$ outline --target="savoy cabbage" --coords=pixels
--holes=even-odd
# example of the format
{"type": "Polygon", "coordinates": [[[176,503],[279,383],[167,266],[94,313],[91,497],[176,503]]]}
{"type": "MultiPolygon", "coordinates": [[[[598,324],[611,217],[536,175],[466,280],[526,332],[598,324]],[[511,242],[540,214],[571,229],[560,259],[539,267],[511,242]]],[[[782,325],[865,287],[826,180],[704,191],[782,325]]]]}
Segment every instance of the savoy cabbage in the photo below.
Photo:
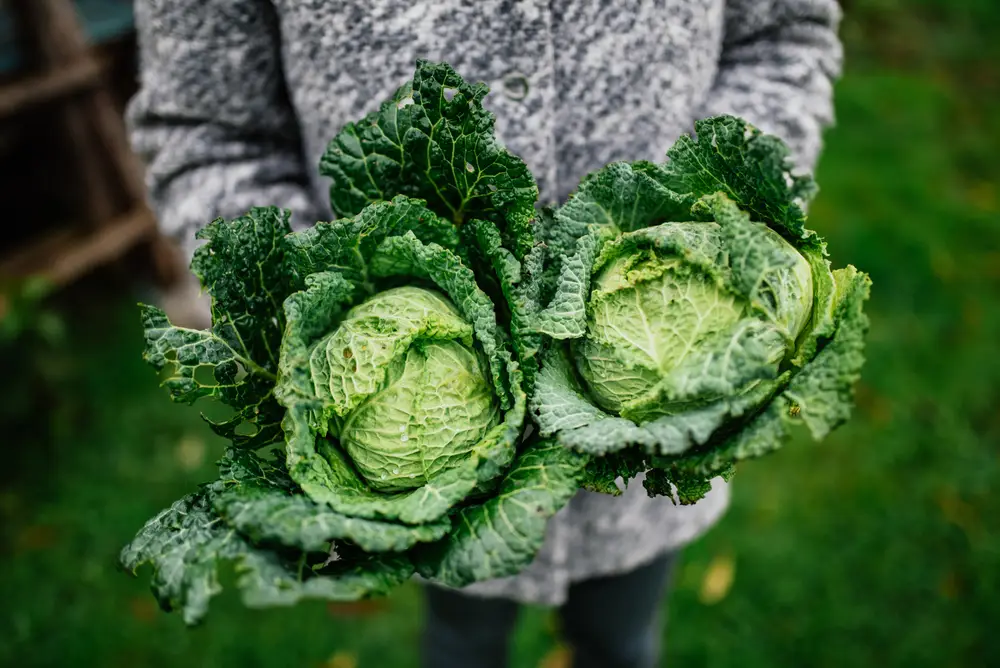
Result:
{"type": "Polygon", "coordinates": [[[587,488],[618,494],[612,477],[645,474],[644,485],[651,494],[675,494],[682,503],[694,503],[709,490],[712,478],[732,476],[736,462],[779,448],[792,424],[803,423],[818,440],[847,418],[863,360],[863,340],[868,324],[862,308],[869,292],[869,277],[850,266],[832,271],[824,241],[805,226],[805,206],[818,189],[810,177],[793,173],[786,145],[735,117],[715,117],[696,122],[697,139],[684,136],[669,150],[666,164],[614,163],[587,177],[569,200],[546,216],[548,300],[537,316],[538,330],[545,334],[545,353],[529,404],[542,434],[575,451],[598,456],[589,467],[587,488]]]}
{"type": "Polygon", "coordinates": [[[644,474],[647,491],[693,503],[715,476],[730,476],[735,461],[779,447],[789,423],[802,422],[819,438],[847,417],[852,385],[860,370],[868,278],[852,268],[831,271],[823,242],[804,226],[804,207],[816,188],[811,179],[790,174],[785,146],[735,118],[719,117],[698,123],[698,139],[681,138],[665,163],[614,163],[589,176],[567,202],[554,210],[537,208],[538,189],[526,165],[495,140],[492,115],[482,107],[487,87],[467,84],[448,65],[419,62],[414,77],[374,113],[345,127],[330,143],[319,169],[332,180],[330,199],[338,218],[292,233],[287,212],[268,206],[206,226],[191,266],[212,298],[212,326],[206,332],[176,327],[154,306],[142,306],[147,361],[163,373],[172,400],[189,403],[208,396],[233,408],[232,417],[208,425],[231,443],[219,465],[220,476],[152,518],[122,552],[121,563],[129,572],[151,563],[153,590],[164,609],[180,609],[189,624],[204,618],[223,563],[235,564],[238,585],[248,606],[288,605],[305,598],[351,600],[385,593],[414,575],[451,587],[516,573],[530,562],[542,544],[547,522],[580,488],[618,494],[616,480],[644,474]]]}

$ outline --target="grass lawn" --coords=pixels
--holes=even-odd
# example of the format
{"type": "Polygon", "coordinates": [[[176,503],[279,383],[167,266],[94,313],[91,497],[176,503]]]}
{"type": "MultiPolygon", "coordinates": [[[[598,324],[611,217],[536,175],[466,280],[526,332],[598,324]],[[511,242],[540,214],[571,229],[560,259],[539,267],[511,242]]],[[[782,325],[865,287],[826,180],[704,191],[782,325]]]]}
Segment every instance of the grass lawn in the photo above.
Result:
{"type": "MultiPolygon", "coordinates": [[[[835,266],[850,262],[869,272],[874,280],[868,358],[854,420],[819,446],[802,438],[778,454],[743,465],[734,482],[734,505],[722,524],[687,550],[668,608],[667,657],[670,666],[762,668],[781,666],[1000,666],[1000,495],[1000,406],[1000,60],[991,42],[973,39],[1000,15],[993,2],[914,2],[913,17],[889,0],[867,0],[845,27],[845,40],[857,55],[837,91],[839,126],[830,132],[818,177],[823,190],[812,211],[811,225],[828,238],[835,266]]],[[[418,591],[408,586],[386,601],[335,608],[318,603],[271,611],[246,611],[232,593],[219,597],[205,626],[185,629],[177,615],[160,614],[143,578],[132,580],[114,569],[117,552],[146,518],[211,476],[222,446],[192,410],[171,404],[139,357],[141,341],[134,296],[110,289],[108,298],[69,310],[70,347],[59,360],[69,371],[62,399],[33,431],[3,442],[19,469],[0,494],[0,666],[292,666],[333,668],[415,666],[414,649],[421,618],[418,591]]],[[[553,629],[545,610],[526,610],[516,638],[515,666],[555,665],[553,629]]]]}

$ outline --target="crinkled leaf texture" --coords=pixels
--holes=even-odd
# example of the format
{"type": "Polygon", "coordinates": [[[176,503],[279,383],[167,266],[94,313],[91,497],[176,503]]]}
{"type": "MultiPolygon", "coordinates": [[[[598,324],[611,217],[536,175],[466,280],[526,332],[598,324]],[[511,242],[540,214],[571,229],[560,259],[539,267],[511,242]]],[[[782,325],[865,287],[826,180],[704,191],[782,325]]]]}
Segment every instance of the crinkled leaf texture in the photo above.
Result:
{"type": "Polygon", "coordinates": [[[534,245],[531,227],[538,190],[533,177],[523,161],[506,150],[494,135],[495,116],[482,106],[489,89],[483,84],[468,84],[450,66],[420,60],[414,78],[381,105],[379,109],[356,123],[350,123],[331,141],[320,163],[320,172],[331,179],[331,205],[338,216],[354,216],[372,201],[389,200],[400,194],[425,200],[433,211],[458,225],[477,218],[493,222],[505,236],[505,244],[520,260],[534,245]]]}
{"type": "Polygon", "coordinates": [[[326,552],[333,541],[349,540],[366,552],[403,552],[419,542],[431,542],[441,539],[451,528],[447,518],[416,525],[377,521],[337,513],[324,504],[319,504],[301,492],[285,471],[282,453],[277,452],[275,461],[269,461],[252,452],[233,450],[220,465],[222,478],[211,486],[209,495],[214,509],[231,526],[255,543],[296,548],[309,552],[326,552]]]}
{"type": "Polygon", "coordinates": [[[537,309],[542,252],[535,239],[535,206],[539,193],[534,178],[521,158],[509,153],[494,135],[495,116],[482,106],[489,89],[483,83],[467,83],[450,65],[418,60],[415,75],[375,111],[359,121],[347,124],[329,144],[320,164],[320,172],[331,179],[330,198],[332,208],[339,217],[355,216],[371,203],[392,200],[400,195],[422,200],[429,209],[461,231],[463,243],[459,246],[416,234],[424,242],[434,242],[452,250],[476,273],[477,282],[497,306],[500,323],[509,332],[528,391],[533,385],[540,339],[535,327],[529,324],[537,309]]]}
{"type": "Polygon", "coordinates": [[[207,613],[209,600],[220,592],[219,571],[224,564],[233,564],[244,602],[251,607],[291,605],[308,598],[349,601],[388,592],[412,576],[413,566],[408,557],[397,555],[373,555],[357,552],[326,565],[322,554],[310,558],[308,553],[292,550],[272,550],[253,545],[214,512],[204,491],[186,496],[150,520],[123,551],[120,560],[123,567],[134,574],[139,567],[148,564],[153,567],[151,589],[165,611],[180,610],[186,623],[192,625],[201,621],[207,613]]]}
{"type": "Polygon", "coordinates": [[[234,444],[220,464],[220,478],[150,521],[121,556],[129,571],[146,562],[154,566],[154,590],[164,606],[182,608],[189,623],[201,619],[218,587],[217,570],[225,561],[235,563],[245,600],[254,605],[284,604],[309,596],[342,599],[382,593],[411,575],[416,554],[429,578],[453,587],[470,582],[477,567],[483,575],[515,572],[530,561],[542,539],[545,521],[572,496],[587,458],[556,446],[520,442],[526,410],[526,394],[535,379],[542,336],[533,322],[540,308],[544,248],[534,240],[536,185],[523,161],[509,153],[493,135],[494,116],[483,108],[486,86],[466,83],[449,66],[419,61],[414,78],[371,115],[342,129],[322,159],[321,172],[331,178],[331,202],[338,219],[292,235],[288,212],[258,207],[239,219],[214,222],[198,235],[206,241],[191,266],[213,298],[211,330],[197,331],[172,326],[160,309],[143,307],[147,360],[162,373],[173,400],[190,403],[209,396],[233,407],[234,415],[211,427],[234,444]],[[377,448],[382,421],[399,417],[389,396],[408,401],[402,441],[418,426],[431,435],[454,432],[463,414],[477,435],[475,441],[436,456],[444,463],[393,487],[378,481],[393,468],[394,447],[377,448]],[[405,316],[362,308],[368,301],[409,294],[440,295],[456,312],[405,316]],[[478,535],[490,537],[488,567],[472,565],[478,535]],[[432,362],[451,359],[469,373],[433,373],[432,362]],[[464,395],[452,380],[478,374],[482,382],[464,395]],[[439,422],[418,411],[430,402],[451,412],[439,422]],[[492,532],[490,523],[497,518],[519,518],[513,531],[492,532]],[[364,322],[344,323],[359,313],[364,322]]]}
{"type": "MultiPolygon", "coordinates": [[[[220,465],[220,478],[151,520],[122,553],[122,566],[132,571],[145,562],[154,566],[153,590],[166,609],[183,609],[186,622],[195,623],[206,614],[209,599],[220,591],[218,571],[226,562],[236,565],[237,585],[249,605],[290,604],[307,596],[344,600],[384,593],[412,575],[417,557],[428,578],[451,587],[469,583],[476,568],[469,561],[481,534],[490,540],[489,573],[514,573],[531,561],[544,535],[545,520],[560,509],[579,487],[578,474],[588,458],[557,446],[519,445],[526,409],[523,377],[509,334],[497,323],[496,306],[461,259],[457,230],[419,201],[399,195],[390,202],[374,202],[358,214],[291,235],[276,211],[258,210],[251,227],[246,219],[214,223],[216,237],[231,240],[241,224],[256,239],[272,239],[267,245],[243,240],[250,252],[282,255],[281,269],[274,272],[268,294],[286,294],[281,312],[267,325],[254,313],[254,327],[281,325],[276,369],[270,355],[273,342],[249,344],[228,322],[243,323],[235,305],[216,317],[222,326],[203,332],[172,327],[159,310],[146,306],[147,358],[157,367],[172,369],[165,383],[175,399],[190,402],[202,397],[262,397],[280,407],[283,438],[266,443],[236,439],[220,465]],[[454,304],[456,319],[428,319],[403,339],[389,337],[388,358],[415,343],[441,338],[460,340],[483,356],[486,385],[504,416],[485,433],[464,461],[410,490],[390,494],[373,489],[338,442],[324,407],[335,398],[329,391],[332,374],[351,379],[352,391],[337,395],[348,411],[358,405],[354,392],[368,392],[384,383],[389,363],[350,338],[349,355],[332,356],[337,363],[316,365],[316,345],[340,326],[351,310],[371,296],[402,289],[398,286],[435,290],[454,304]],[[514,531],[492,532],[496,518],[515,518],[514,531]],[[264,445],[283,445],[267,456],[255,451],[264,445]],[[260,385],[245,385],[252,375],[260,385]]],[[[518,261],[499,242],[496,227],[485,220],[475,224],[510,297],[527,299],[518,261]]],[[[258,288],[248,271],[248,292],[258,288]]]]}
{"type": "MultiPolygon", "coordinates": [[[[456,253],[436,243],[426,243],[411,233],[385,237],[367,253],[363,280],[372,283],[405,279],[408,284],[430,285],[448,298],[462,318],[454,325],[434,320],[415,327],[398,345],[404,347],[414,338],[463,336],[461,322],[468,323],[477,349],[481,351],[488,363],[491,384],[505,418],[478,443],[466,461],[411,490],[389,494],[373,490],[356,471],[350,458],[326,433],[327,416],[323,413],[329,387],[341,387],[329,382],[345,359],[350,370],[357,361],[356,375],[385,369],[364,365],[367,353],[351,349],[350,355],[333,356],[332,366],[315,364],[316,345],[344,314],[343,304],[351,299],[352,287],[337,271],[336,262],[315,268],[332,270],[310,275],[306,289],[291,296],[286,303],[287,329],[282,348],[279,399],[288,409],[285,421],[288,471],[300,488],[315,502],[326,505],[336,513],[402,527],[418,527],[450,521],[452,529],[449,535],[421,552],[425,569],[435,569],[433,554],[455,559],[472,548],[468,531],[486,531],[498,503],[497,494],[513,499],[500,506],[503,513],[514,513],[508,506],[516,503],[518,481],[537,466],[552,466],[553,474],[547,485],[533,490],[538,504],[531,517],[548,517],[561,507],[578,487],[572,475],[556,475],[565,460],[576,461],[585,459],[561,448],[532,448],[516,453],[525,413],[526,396],[522,388],[522,373],[512,352],[510,338],[497,323],[495,303],[477,286],[476,277],[456,253]]],[[[496,556],[490,567],[494,571],[519,569],[530,561],[545,532],[543,520],[493,538],[497,545],[508,538],[518,543],[496,556]]],[[[502,275],[511,274],[507,287],[514,293],[519,265],[497,242],[494,228],[485,221],[480,229],[502,275]]],[[[319,225],[308,233],[314,238],[329,237],[342,246],[347,233],[333,233],[337,227],[351,225],[347,219],[319,225]]],[[[435,580],[456,586],[470,582],[466,571],[442,567],[435,580]]],[[[368,381],[353,377],[350,388],[364,387],[368,381]]],[[[321,256],[327,251],[312,246],[311,255],[321,256]]]]}
{"type": "Polygon", "coordinates": [[[192,268],[212,298],[212,328],[206,332],[172,326],[163,312],[152,306],[141,306],[146,342],[144,358],[159,371],[167,370],[164,383],[174,401],[190,403],[204,397],[214,397],[232,408],[235,414],[226,421],[209,423],[215,432],[242,447],[256,448],[271,443],[279,436],[283,412],[273,396],[281,337],[284,327],[283,302],[295,286],[286,273],[284,236],[290,232],[288,213],[272,208],[254,208],[246,215],[231,221],[216,220],[198,233],[198,238],[206,241],[195,253],[192,268]]]}
{"type": "Polygon", "coordinates": [[[644,486],[651,495],[669,494],[682,503],[694,503],[709,490],[711,477],[730,477],[737,461],[769,452],[784,443],[789,425],[803,422],[817,440],[848,418],[863,359],[863,343],[868,324],[863,309],[871,281],[852,267],[831,272],[823,241],[805,226],[805,207],[817,190],[811,177],[793,174],[785,145],[734,117],[708,118],[696,124],[697,138],[683,137],[670,149],[666,165],[615,163],[585,178],[568,202],[544,218],[542,235],[549,247],[543,278],[552,285],[535,323],[543,338],[542,362],[528,407],[543,436],[593,458],[584,472],[584,487],[612,494],[620,493],[616,480],[645,472],[644,486]],[[684,353],[663,372],[664,341],[674,338],[684,353]],[[656,285],[656,292],[641,293],[643,285],[656,285]],[[700,330],[715,319],[715,329],[700,330]]]}
{"type": "Polygon", "coordinates": [[[460,587],[479,581],[513,575],[530,562],[542,545],[548,519],[567,503],[580,486],[588,458],[574,453],[549,439],[535,442],[520,453],[494,495],[484,502],[461,509],[453,518],[454,527],[448,540],[419,547],[415,553],[418,572],[428,580],[452,587],[460,587]]]}
{"type": "Polygon", "coordinates": [[[804,208],[816,189],[810,178],[792,174],[786,147],[731,116],[707,119],[671,149],[669,163],[615,163],[587,177],[563,207],[536,212],[537,186],[523,161],[506,151],[493,134],[494,118],[483,106],[486,86],[467,83],[447,65],[419,61],[414,77],[372,114],[346,126],[331,142],[321,164],[337,219],[291,234],[288,212],[266,207],[205,227],[192,267],[212,297],[213,325],[207,332],[174,327],[159,308],[144,306],[145,358],[160,372],[173,401],[220,400],[235,412],[210,427],[233,443],[220,463],[220,477],[151,519],[120,556],[124,569],[153,566],[153,591],[165,609],[181,609],[187,623],[200,622],[219,587],[219,569],[230,563],[248,606],[288,605],[305,598],[351,600],[386,593],[415,574],[450,588],[515,574],[532,560],[544,539],[546,523],[581,488],[620,494],[619,480],[646,471],[645,489],[690,503],[703,496],[714,476],[730,477],[735,462],[778,448],[790,425],[801,422],[819,439],[846,419],[861,364],[869,279],[852,267],[831,272],[823,241],[805,227],[804,208]],[[619,295],[652,280],[682,309],[652,325],[630,317],[624,326],[608,326],[619,313],[646,313],[647,305],[626,303],[619,295]],[[654,330],[686,342],[668,374],[660,378],[654,330]],[[714,315],[696,303],[693,287],[720,296],[714,315]],[[541,432],[523,436],[529,408],[541,432]]]}

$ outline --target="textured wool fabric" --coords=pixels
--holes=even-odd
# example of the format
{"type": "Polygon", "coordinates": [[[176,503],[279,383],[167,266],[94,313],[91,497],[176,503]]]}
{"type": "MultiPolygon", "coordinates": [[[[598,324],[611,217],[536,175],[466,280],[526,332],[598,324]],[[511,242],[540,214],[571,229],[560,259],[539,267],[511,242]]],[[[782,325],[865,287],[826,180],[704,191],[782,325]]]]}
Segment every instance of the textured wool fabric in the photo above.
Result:
{"type": "MultiPolygon", "coordinates": [[[[511,151],[522,157],[538,180],[543,202],[562,201],[585,174],[613,160],[662,159],[667,148],[701,116],[734,113],[788,142],[800,168],[811,169],[819,153],[823,128],[832,122],[832,84],[840,71],[842,54],[836,31],[841,11],[834,0],[490,0],[136,0],[141,59],[141,89],[127,110],[134,146],[146,162],[150,198],[163,230],[193,252],[195,231],[217,217],[233,218],[256,206],[275,205],[292,210],[296,228],[332,217],[327,199],[328,183],[316,170],[327,143],[345,123],[367,114],[411,76],[417,58],[449,62],[465,79],[486,82],[492,91],[484,104],[496,114],[498,135],[511,151]]],[[[562,604],[571,581],[628,571],[699,536],[721,516],[728,502],[728,489],[720,481],[701,503],[680,508],[665,498],[649,499],[637,479],[620,498],[581,492],[550,523],[546,542],[534,563],[518,576],[472,585],[470,592],[550,605],[562,604]]]]}

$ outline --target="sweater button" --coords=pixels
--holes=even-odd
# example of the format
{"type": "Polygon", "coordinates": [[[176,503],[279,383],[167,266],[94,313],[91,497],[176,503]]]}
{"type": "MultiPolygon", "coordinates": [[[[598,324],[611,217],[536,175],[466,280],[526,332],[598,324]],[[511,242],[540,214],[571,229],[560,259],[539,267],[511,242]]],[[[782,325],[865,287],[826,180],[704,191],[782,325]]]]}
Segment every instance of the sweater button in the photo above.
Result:
{"type": "Polygon", "coordinates": [[[527,77],[520,73],[514,72],[505,76],[503,80],[503,91],[505,96],[509,99],[515,101],[523,100],[528,94],[529,85],[527,77]]]}

